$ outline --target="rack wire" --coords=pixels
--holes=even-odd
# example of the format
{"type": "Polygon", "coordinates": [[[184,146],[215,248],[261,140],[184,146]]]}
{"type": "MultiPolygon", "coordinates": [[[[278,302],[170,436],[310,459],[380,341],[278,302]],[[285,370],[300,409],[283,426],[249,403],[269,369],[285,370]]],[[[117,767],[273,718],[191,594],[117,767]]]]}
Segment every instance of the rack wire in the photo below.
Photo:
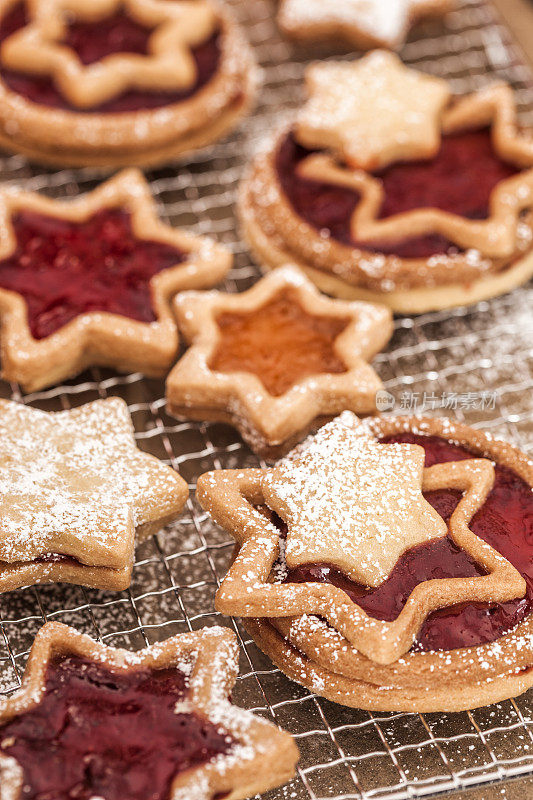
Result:
{"type": "MultiPolygon", "coordinates": [[[[101,397],[120,396],[129,404],[139,447],[173,465],[190,484],[191,495],[182,519],[138,548],[131,588],[123,593],[106,593],[67,585],[34,587],[0,595],[0,691],[7,694],[18,686],[34,635],[45,620],[58,619],[111,644],[136,649],[176,633],[216,623],[234,627],[241,642],[241,670],[234,701],[271,719],[294,734],[302,754],[297,777],[290,785],[267,795],[270,800],[381,799],[420,798],[533,773],[533,693],[486,708],[458,714],[375,714],[341,707],[316,696],[285,678],[258,649],[236,621],[219,617],[213,610],[213,595],[230,562],[232,546],[229,538],[209,520],[194,499],[195,478],[205,470],[257,465],[257,461],[231,428],[221,425],[178,422],[165,413],[164,384],[135,374],[119,376],[109,371],[93,369],[57,388],[23,396],[18,386],[0,382],[0,395],[46,410],[63,410],[101,397]]],[[[531,285],[506,296],[465,309],[398,318],[390,348],[375,359],[375,365],[398,408],[448,414],[514,442],[527,452],[533,452],[533,318],[531,285]]],[[[300,102],[303,71],[313,53],[286,43],[276,31],[274,4],[268,0],[231,1],[252,42],[263,71],[264,84],[257,109],[234,136],[192,159],[187,165],[154,171],[148,175],[163,219],[216,237],[232,247],[236,261],[225,288],[243,291],[260,275],[237,232],[233,204],[241,169],[265,133],[300,102]]],[[[465,0],[443,21],[418,26],[402,52],[403,59],[423,69],[449,78],[458,92],[468,91],[500,76],[516,88],[523,122],[533,124],[533,76],[492,6],[484,0],[465,0]]],[[[15,155],[0,158],[0,178],[58,197],[68,197],[93,188],[100,177],[92,170],[41,171],[15,155]]]]}

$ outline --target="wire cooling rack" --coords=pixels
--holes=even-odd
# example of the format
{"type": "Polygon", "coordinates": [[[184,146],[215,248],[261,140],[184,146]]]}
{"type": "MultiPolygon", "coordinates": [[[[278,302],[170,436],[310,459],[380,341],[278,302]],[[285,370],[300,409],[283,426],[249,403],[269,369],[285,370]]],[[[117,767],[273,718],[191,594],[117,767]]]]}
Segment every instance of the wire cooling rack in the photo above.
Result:
{"type": "MultiPolygon", "coordinates": [[[[140,447],[174,466],[190,484],[191,496],[185,513],[177,523],[139,547],[130,591],[111,594],[63,585],[30,588],[0,595],[0,692],[17,688],[34,635],[46,619],[59,619],[110,644],[135,649],[177,633],[217,622],[235,627],[241,642],[241,670],[234,701],[272,719],[294,734],[302,754],[297,777],[289,786],[269,794],[270,800],[318,800],[322,798],[419,798],[533,773],[533,693],[485,709],[450,715],[375,714],[343,708],[313,695],[285,678],[254,645],[236,622],[219,617],[213,610],[213,595],[228,566],[233,548],[228,536],[212,524],[194,500],[195,478],[205,470],[257,465],[257,461],[230,427],[214,424],[179,423],[165,413],[164,384],[135,374],[124,376],[93,369],[76,380],[48,391],[22,396],[18,387],[0,382],[0,394],[48,411],[69,408],[101,397],[120,396],[128,402],[140,447]]],[[[529,452],[533,451],[532,287],[471,308],[397,319],[390,348],[374,362],[398,409],[446,414],[504,436],[529,452]]],[[[148,175],[164,219],[216,237],[234,249],[235,266],[226,284],[229,290],[245,290],[259,277],[236,230],[233,203],[242,167],[266,131],[301,101],[302,72],[311,54],[284,42],[275,30],[273,4],[267,0],[232,0],[263,68],[264,85],[256,111],[231,139],[192,159],[187,166],[159,170],[148,175]]],[[[447,76],[459,93],[484,84],[495,74],[515,86],[524,122],[533,124],[533,77],[491,6],[483,0],[464,0],[459,10],[449,14],[446,21],[419,26],[402,53],[405,60],[428,71],[447,76]]],[[[59,197],[73,196],[96,185],[99,177],[91,170],[39,171],[19,157],[0,158],[0,178],[59,197]]]]}

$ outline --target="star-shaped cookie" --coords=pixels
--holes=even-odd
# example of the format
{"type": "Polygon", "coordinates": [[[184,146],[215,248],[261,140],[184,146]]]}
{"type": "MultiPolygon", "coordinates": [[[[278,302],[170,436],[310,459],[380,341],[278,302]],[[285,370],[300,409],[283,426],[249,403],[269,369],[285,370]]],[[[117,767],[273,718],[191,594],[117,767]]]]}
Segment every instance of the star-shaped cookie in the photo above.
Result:
{"type": "Polygon", "coordinates": [[[62,581],[101,588],[122,589],[129,586],[136,533],[143,538],[150,535],[179,514],[188,496],[187,485],[175,471],[136,447],[133,428],[127,405],[117,397],[93,402],[72,410],[48,413],[13,402],[0,401],[0,592],[29,584],[62,581]]]}
{"type": "MultiPolygon", "coordinates": [[[[437,208],[416,208],[382,217],[381,210],[386,198],[380,177],[361,170],[354,170],[345,153],[346,164],[339,163],[335,143],[323,136],[323,146],[332,145],[334,152],[312,154],[300,164],[299,171],[302,177],[356,190],[361,198],[353,212],[350,226],[354,242],[393,241],[435,233],[444,237],[466,251],[471,250],[491,258],[506,258],[516,252],[520,214],[533,205],[533,139],[518,132],[515,101],[511,87],[496,83],[471,95],[465,96],[445,108],[439,118],[434,119],[438,129],[437,142],[442,134],[452,134],[492,126],[492,147],[503,161],[530,168],[497,183],[491,193],[488,218],[470,218],[437,208]]],[[[408,84],[399,77],[397,87],[389,86],[388,95],[381,95],[381,102],[394,104],[398,97],[405,98],[408,106],[415,114],[416,100],[413,104],[408,84]]],[[[398,152],[392,160],[416,161],[424,156],[412,141],[401,156],[398,152]]],[[[377,138],[369,137],[378,149],[384,147],[380,157],[389,162],[387,142],[379,140],[379,133],[377,138]]],[[[410,117],[407,113],[397,120],[396,135],[407,146],[407,140],[402,138],[403,124],[410,117]]],[[[320,133],[314,142],[317,147],[320,133]]],[[[379,109],[379,98],[374,107],[379,109]]],[[[388,53],[387,58],[396,58],[388,53]]]]}
{"type": "Polygon", "coordinates": [[[376,391],[383,385],[367,361],[385,345],[391,334],[391,314],[383,307],[367,303],[333,300],[321,295],[297,267],[286,266],[265,277],[249,290],[239,294],[188,292],[176,298],[174,306],[180,327],[191,346],[167,378],[167,400],[170,413],[195,419],[224,421],[234,425],[254,450],[271,457],[302,437],[317,418],[335,414],[348,407],[362,414],[374,411],[376,391]]]}
{"type": "Polygon", "coordinates": [[[91,192],[73,200],[57,200],[9,187],[0,189],[0,299],[2,376],[7,380],[20,383],[26,391],[34,391],[63,380],[91,365],[111,366],[123,371],[141,371],[152,376],[164,375],[174,359],[178,344],[177,331],[169,301],[180,290],[212,286],[221,280],[231,266],[231,254],[210,240],[172,227],[160,221],[148,185],[140,170],[124,170],[91,192]]]}
{"type": "Polygon", "coordinates": [[[405,67],[397,56],[387,51],[376,51],[355,62],[327,62],[314,64],[306,70],[306,83],[310,98],[297,117],[295,131],[298,141],[308,148],[332,148],[350,167],[368,170],[381,168],[392,162],[408,158],[429,158],[438,151],[441,132],[441,115],[452,94],[447,81],[405,67]]]}
{"type": "Polygon", "coordinates": [[[212,4],[206,0],[182,0],[178,2],[166,0],[34,0],[34,17],[27,25],[4,40],[1,49],[2,63],[6,68],[26,73],[50,76],[70,103],[80,109],[91,109],[130,89],[166,91],[182,89],[192,86],[196,80],[197,72],[191,49],[207,39],[216,26],[216,17],[212,4]],[[73,50],[62,43],[71,17],[93,21],[110,16],[122,8],[134,20],[140,24],[154,29],[150,37],[148,55],[118,52],[94,63],[84,64],[73,50]]]}
{"type": "Polygon", "coordinates": [[[293,39],[305,41],[339,38],[348,42],[361,49],[369,49],[376,46],[397,49],[401,47],[411,26],[424,17],[444,14],[455,5],[454,0],[337,0],[333,4],[322,0],[283,0],[278,15],[278,21],[283,31],[293,39]]]}
{"type": "Polygon", "coordinates": [[[401,555],[410,547],[447,535],[446,523],[422,495],[422,486],[425,454],[423,448],[415,445],[381,444],[363,431],[347,426],[333,424],[322,427],[300,457],[286,460],[270,471],[262,480],[262,491],[266,504],[284,520],[288,527],[285,555],[287,566],[291,568],[310,563],[331,563],[362,586],[376,587],[387,578],[401,555]]]}
{"type": "MultiPolygon", "coordinates": [[[[353,574],[380,582],[395,565],[383,549],[393,546],[398,556],[424,538],[424,528],[411,525],[410,511],[426,515],[428,539],[447,532],[420,501],[420,487],[404,493],[399,510],[397,526],[388,519],[386,528],[377,528],[384,521],[382,497],[391,496],[391,487],[395,487],[400,453],[382,461],[382,473],[376,471],[374,462],[368,474],[357,471],[359,453],[378,446],[367,428],[351,412],[345,412],[319,432],[317,440],[309,439],[279,467],[272,469],[224,470],[199,477],[196,496],[204,509],[238,541],[239,552],[219,590],[216,603],[219,612],[245,617],[277,618],[314,614],[323,618],[365,656],[379,664],[391,664],[409,650],[427,616],[436,610],[463,602],[502,602],[524,596],[525,580],[507,560],[470,530],[469,522],[483,504],[494,482],[494,468],[490,460],[477,458],[435,465],[422,471],[422,491],[450,489],[464,493],[448,523],[449,536],[487,573],[479,577],[426,580],[414,588],[397,618],[389,622],[370,617],[344,590],[331,584],[282,582],[284,564],[275,565],[283,554],[281,531],[256,507],[267,506],[270,497],[288,526],[287,547],[296,550],[297,563],[314,563],[319,555],[324,563],[345,563],[333,538],[336,525],[342,546],[348,550],[347,563],[353,574]],[[366,494],[377,503],[377,519],[366,509],[367,523],[373,526],[365,548],[356,516],[362,508],[352,509],[344,486],[359,483],[359,498],[366,494]],[[326,521],[325,528],[325,542],[320,527],[312,528],[312,521],[326,521]],[[319,465],[320,453],[325,461],[334,460],[335,466],[319,465]],[[309,522],[302,540],[301,521],[309,522]],[[312,452],[306,461],[307,448],[312,452]],[[319,478],[326,475],[325,485],[319,478]]],[[[414,451],[404,450],[410,458],[414,451]]]]}
{"type": "Polygon", "coordinates": [[[165,796],[172,800],[207,800],[214,797],[246,798],[284,783],[292,777],[299,754],[291,736],[269,722],[231,704],[229,698],[238,673],[238,648],[235,635],[227,629],[214,627],[175,636],[136,653],[103,645],[59,622],[47,622],[38,633],[31,650],[20,690],[0,703],[0,779],[3,797],[20,800],[30,792],[32,796],[135,797],[139,800],[165,796]]]}

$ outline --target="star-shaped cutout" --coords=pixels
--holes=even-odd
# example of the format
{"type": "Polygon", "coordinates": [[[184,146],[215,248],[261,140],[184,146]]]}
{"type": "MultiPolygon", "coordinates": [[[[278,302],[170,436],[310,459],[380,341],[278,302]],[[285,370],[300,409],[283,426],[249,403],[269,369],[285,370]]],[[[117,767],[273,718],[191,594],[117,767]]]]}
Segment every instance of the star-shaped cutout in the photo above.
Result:
{"type": "Polygon", "coordinates": [[[165,91],[185,89],[193,85],[196,79],[196,68],[191,49],[208,39],[216,26],[216,13],[209,0],[100,0],[88,4],[83,0],[38,0],[30,5],[30,18],[28,24],[4,40],[1,49],[3,67],[26,73],[50,76],[68,101],[77,108],[88,109],[95,107],[130,89],[165,91]],[[121,9],[136,22],[153,29],[149,42],[149,53],[145,55],[119,52],[108,56],[94,63],[83,64],[76,52],[63,43],[71,18],[93,21],[111,16],[121,9]]]}
{"type": "Polygon", "coordinates": [[[178,334],[169,301],[180,290],[212,286],[221,280],[231,265],[231,253],[207,238],[198,237],[160,222],[148,184],[139,170],[125,170],[91,192],[73,200],[57,200],[11,187],[0,189],[0,300],[2,377],[21,384],[26,391],[35,391],[76,374],[91,365],[113,366],[122,371],[140,371],[158,377],[169,369],[178,348],[178,334]]]}
{"type": "Polygon", "coordinates": [[[332,424],[321,429],[300,457],[286,460],[268,473],[262,481],[262,491],[266,504],[284,520],[288,527],[285,556],[289,569],[311,563],[330,563],[363,586],[376,587],[388,577],[400,557],[407,549],[447,534],[446,523],[421,494],[425,454],[423,448],[415,445],[379,444],[371,434],[348,425],[332,424]]]}
{"type": "Polygon", "coordinates": [[[96,587],[122,589],[129,585],[133,560],[135,533],[142,537],[150,535],[179,514],[188,496],[188,486],[174,470],[137,448],[127,405],[118,397],[93,402],[72,410],[49,413],[8,401],[0,401],[0,591],[6,591],[26,584],[63,581],[96,587]]]}
{"type": "Polygon", "coordinates": [[[347,407],[363,414],[375,410],[375,396],[382,383],[367,362],[387,342],[391,332],[391,314],[383,307],[367,303],[333,300],[321,294],[298,268],[288,266],[275,270],[243,294],[185,292],[174,301],[178,324],[191,346],[168,376],[166,392],[169,410],[178,416],[225,421],[236,426],[255,451],[270,455],[282,449],[310,426],[318,416],[335,414],[347,407]],[[224,321],[233,328],[233,344],[222,329],[224,321]]]}
{"type": "MultiPolygon", "coordinates": [[[[498,183],[492,191],[490,199],[490,214],[487,219],[471,219],[436,208],[423,208],[410,210],[382,218],[380,214],[385,197],[382,182],[372,174],[341,165],[335,155],[324,153],[312,154],[299,165],[301,177],[354,189],[359,193],[361,198],[352,215],[351,232],[355,241],[397,241],[409,237],[439,234],[466,251],[470,249],[492,258],[507,258],[516,251],[517,229],[522,211],[531,207],[533,198],[533,139],[520,134],[517,129],[516,108],[513,92],[508,85],[497,84],[462,98],[443,112],[439,126],[445,134],[459,133],[465,130],[474,130],[491,125],[494,150],[501,159],[528,169],[498,183]]],[[[412,150],[409,160],[422,157],[412,150]]],[[[405,100],[410,105],[411,98],[406,89],[405,100]]]]}
{"type": "MultiPolygon", "coordinates": [[[[278,582],[274,568],[280,555],[280,532],[256,507],[265,504],[274,484],[280,496],[280,469],[225,470],[204,474],[197,482],[197,497],[203,508],[237,540],[240,550],[217,594],[216,608],[223,613],[255,618],[277,618],[314,614],[323,618],[358,650],[376,663],[385,664],[393,663],[410,649],[426,617],[433,611],[463,602],[503,602],[523,596],[526,588],[520,573],[502,556],[470,530],[469,522],[484,502],[493,484],[494,468],[490,460],[474,459],[440,464],[423,470],[422,487],[423,492],[444,489],[462,491],[463,495],[449,521],[449,534],[456,544],[487,572],[484,576],[472,578],[438,579],[424,582],[415,587],[397,618],[389,623],[368,616],[342,589],[329,584],[278,582]]],[[[345,428],[351,431],[346,443],[360,451],[366,430],[352,413],[345,412],[327,427],[320,437],[338,436],[342,440],[345,428]]],[[[327,489],[343,490],[330,484],[321,497],[319,488],[309,497],[311,504],[320,503],[324,510],[320,520],[326,519],[327,508],[331,511],[332,520],[326,533],[330,532],[335,521],[339,524],[339,535],[344,537],[343,520],[350,517],[350,509],[345,509],[340,516],[338,498],[332,499],[327,489]]],[[[369,480],[378,480],[383,494],[389,490],[390,474],[378,476],[373,472],[369,480]]],[[[313,439],[304,443],[291,458],[305,457],[306,447],[313,447],[313,439]]],[[[301,484],[302,497],[310,496],[308,484],[301,484]]],[[[326,448],[325,458],[331,458],[331,451],[326,448]]],[[[329,563],[329,555],[324,551],[324,560],[329,563]]],[[[403,550],[411,546],[407,538],[403,550]]]]}
{"type": "Polygon", "coordinates": [[[397,49],[403,44],[410,27],[423,17],[431,15],[443,15],[454,5],[453,0],[385,0],[339,0],[335,3],[328,3],[323,0],[283,0],[278,16],[279,25],[287,35],[299,40],[316,40],[338,38],[348,41],[356,47],[363,49],[369,49],[376,46],[397,49]]]}
{"type": "Polygon", "coordinates": [[[135,787],[135,796],[144,800],[165,795],[175,800],[207,800],[216,796],[248,797],[282,784],[293,776],[298,753],[291,736],[265,720],[235,706],[228,699],[238,674],[238,648],[235,635],[227,629],[214,627],[175,636],[137,653],[103,645],[59,622],[47,622],[38,633],[32,647],[20,690],[0,703],[0,778],[3,792],[13,800],[20,800],[28,790],[40,795],[43,784],[55,796],[82,791],[84,797],[106,796],[135,787]],[[154,773],[142,779],[148,762],[154,773]],[[132,743],[129,750],[125,742],[130,736],[132,743]],[[36,742],[41,759],[36,754],[36,742]]]}
{"type": "Polygon", "coordinates": [[[437,152],[440,142],[442,113],[450,98],[451,91],[447,81],[405,67],[397,56],[385,51],[375,51],[359,60],[352,62],[326,62],[313,64],[306,70],[306,83],[310,97],[307,103],[297,116],[295,134],[299,142],[310,149],[331,148],[352,168],[368,170],[379,169],[397,160],[432,157],[437,152]]]}

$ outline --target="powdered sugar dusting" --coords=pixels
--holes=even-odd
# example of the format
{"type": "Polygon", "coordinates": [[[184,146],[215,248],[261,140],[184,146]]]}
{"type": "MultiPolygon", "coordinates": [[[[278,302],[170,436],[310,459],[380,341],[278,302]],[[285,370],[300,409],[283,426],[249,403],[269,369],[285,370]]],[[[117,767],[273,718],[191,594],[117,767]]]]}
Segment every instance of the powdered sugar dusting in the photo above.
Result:
{"type": "Polygon", "coordinates": [[[117,398],[92,403],[70,411],[47,413],[12,402],[2,402],[0,406],[0,447],[2,454],[0,469],[0,559],[10,562],[31,559],[46,553],[62,553],[74,556],[85,563],[119,566],[130,552],[135,526],[166,516],[175,508],[177,494],[181,494],[181,480],[173,470],[137,449],[126,404],[117,398]]]}
{"type": "MultiPolygon", "coordinates": [[[[106,647],[62,624],[50,622],[39,631],[33,647],[33,657],[25,674],[22,688],[13,697],[0,702],[0,724],[4,713],[8,718],[20,715],[42,700],[45,691],[49,661],[59,653],[77,655],[115,671],[174,669],[185,676],[185,692],[174,708],[175,714],[194,714],[214,725],[227,744],[225,751],[176,774],[171,791],[172,798],[207,800],[230,789],[237,794],[259,779],[259,784],[270,789],[291,773],[298,754],[288,735],[249,712],[232,705],[228,698],[237,676],[239,650],[235,635],[227,629],[217,626],[175,636],[138,652],[106,647]],[[270,764],[275,756],[280,764],[279,772],[263,770],[263,758],[270,764]]],[[[5,755],[0,749],[0,780],[2,785],[1,798],[16,800],[20,794],[22,772],[16,760],[5,755]]],[[[81,706],[75,713],[84,715],[81,706]]],[[[85,672],[86,666],[83,662],[80,669],[85,672]]],[[[58,751],[61,756],[61,742],[58,751]]]]}
{"type": "Polygon", "coordinates": [[[316,562],[333,563],[359,583],[369,586],[377,586],[387,578],[401,554],[407,549],[423,542],[447,535],[447,526],[440,516],[422,496],[424,450],[416,445],[379,444],[350,412],[344,412],[341,416],[321,429],[294,458],[287,459],[263,477],[262,487],[266,502],[288,523],[286,558],[289,567],[316,562]]]}
{"type": "Polygon", "coordinates": [[[338,25],[349,26],[391,47],[396,47],[404,37],[408,24],[412,0],[338,0],[334,3],[329,3],[322,0],[285,0],[280,16],[282,23],[286,28],[297,32],[299,27],[311,25],[338,25]]]}
{"type": "Polygon", "coordinates": [[[411,159],[433,154],[439,146],[441,131],[441,114],[450,97],[451,91],[446,81],[405,67],[394,54],[382,51],[375,51],[362,59],[352,62],[324,62],[315,64],[308,68],[306,75],[310,98],[297,117],[296,132],[297,139],[308,148],[333,147],[352,168],[374,169],[404,158],[411,159]]]}

